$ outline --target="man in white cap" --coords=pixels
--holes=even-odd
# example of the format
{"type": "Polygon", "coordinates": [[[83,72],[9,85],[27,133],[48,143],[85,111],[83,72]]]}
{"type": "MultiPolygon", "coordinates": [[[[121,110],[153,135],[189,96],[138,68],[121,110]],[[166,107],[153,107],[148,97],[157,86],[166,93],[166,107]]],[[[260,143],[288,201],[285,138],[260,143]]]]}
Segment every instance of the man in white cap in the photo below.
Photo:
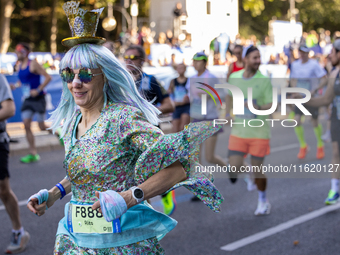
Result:
{"type": "MultiPolygon", "coordinates": [[[[291,83],[292,87],[298,87],[306,89],[310,91],[313,97],[315,97],[318,90],[325,86],[327,82],[327,78],[325,69],[321,67],[317,61],[309,58],[309,48],[302,44],[299,48],[300,58],[292,63],[291,68],[291,83]]],[[[324,145],[321,137],[323,132],[322,131],[322,125],[318,123],[318,115],[319,107],[306,107],[308,111],[312,114],[312,123],[314,128],[314,132],[317,140],[317,152],[316,156],[318,160],[324,158],[324,145]]],[[[300,150],[297,156],[300,159],[304,159],[308,151],[308,146],[305,140],[304,133],[304,129],[301,123],[301,117],[303,113],[295,106],[294,113],[295,111],[295,119],[298,124],[295,128],[295,132],[300,144],[300,150]]]]}
{"type": "MultiPolygon", "coordinates": [[[[244,114],[240,115],[234,115],[233,120],[234,124],[232,126],[231,133],[229,137],[228,152],[229,164],[239,173],[246,167],[244,159],[249,153],[251,156],[251,164],[250,169],[260,169],[264,162],[265,157],[270,154],[270,127],[267,121],[268,115],[254,115],[245,104],[244,114]],[[250,120],[262,121],[264,125],[257,127],[251,126],[249,123],[250,120]]],[[[252,45],[244,49],[243,56],[244,56],[245,68],[232,74],[229,79],[228,83],[240,89],[243,92],[245,103],[248,99],[248,88],[252,88],[253,93],[252,98],[254,108],[258,110],[269,110],[272,106],[272,85],[269,78],[265,76],[258,70],[261,63],[261,56],[258,48],[252,45]]],[[[267,177],[260,171],[254,171],[253,176],[254,176],[255,186],[248,180],[248,190],[258,189],[258,203],[254,215],[266,215],[270,214],[271,206],[267,198],[267,177]]],[[[235,95],[229,92],[226,97],[226,118],[230,124],[231,116],[231,102],[240,99],[235,95]]]]}

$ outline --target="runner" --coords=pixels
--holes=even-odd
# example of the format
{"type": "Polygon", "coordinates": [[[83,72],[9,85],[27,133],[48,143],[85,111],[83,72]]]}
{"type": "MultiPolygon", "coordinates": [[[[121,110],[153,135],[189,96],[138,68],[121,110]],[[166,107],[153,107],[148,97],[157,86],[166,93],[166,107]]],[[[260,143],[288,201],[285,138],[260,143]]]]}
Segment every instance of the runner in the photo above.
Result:
{"type": "Polygon", "coordinates": [[[170,113],[174,111],[174,106],[169,96],[166,91],[157,79],[153,75],[149,75],[143,72],[143,65],[145,61],[145,54],[144,50],[141,46],[137,45],[132,45],[127,48],[124,54],[124,59],[126,64],[126,68],[135,79],[135,83],[139,91],[147,100],[151,102],[155,105],[160,105],[157,107],[163,114],[170,113]]]}
{"type": "Polygon", "coordinates": [[[15,105],[13,100],[13,96],[8,83],[5,77],[0,73],[0,198],[3,203],[10,218],[12,225],[12,232],[11,239],[10,243],[5,251],[6,254],[18,253],[24,251],[29,241],[30,237],[29,233],[25,231],[21,224],[19,210],[18,201],[16,196],[12,190],[10,186],[9,179],[8,159],[9,153],[9,138],[6,132],[6,119],[7,119],[15,115],[15,105]]]}
{"type": "MultiPolygon", "coordinates": [[[[197,74],[189,78],[187,82],[186,88],[189,92],[190,102],[191,100],[190,112],[191,122],[197,122],[218,119],[219,117],[219,112],[213,101],[212,97],[207,97],[207,105],[206,109],[207,114],[202,116],[201,109],[202,102],[201,99],[201,95],[207,93],[197,88],[199,85],[203,83],[213,87],[220,82],[218,78],[210,72],[207,68],[207,63],[208,59],[207,55],[203,52],[197,52],[193,57],[193,65],[197,73],[197,74]]],[[[228,165],[221,157],[215,154],[215,149],[218,137],[218,133],[224,132],[222,128],[219,131],[209,138],[204,142],[205,149],[204,153],[205,155],[205,159],[208,163],[215,164],[223,167],[228,165]]],[[[200,163],[202,163],[202,159],[201,155],[203,150],[201,144],[200,153],[200,163]]],[[[237,180],[230,175],[230,181],[233,183],[237,180]]],[[[223,97],[221,90],[219,90],[219,95],[223,97]]],[[[193,198],[194,202],[198,199],[193,198]]]]}
{"type": "Polygon", "coordinates": [[[182,63],[183,64],[178,64],[175,68],[180,77],[171,80],[168,91],[169,95],[174,95],[175,110],[173,114],[173,119],[172,123],[173,127],[172,133],[176,133],[184,129],[184,127],[190,123],[190,103],[187,90],[185,87],[188,79],[185,76],[186,69],[186,65],[182,63]]]}
{"type": "Polygon", "coordinates": [[[242,70],[244,67],[243,59],[242,56],[243,50],[243,46],[241,45],[235,45],[235,46],[232,52],[234,56],[235,55],[237,59],[237,60],[229,65],[229,67],[227,75],[227,81],[228,81],[231,74],[238,71],[242,70]]]}
{"type": "MultiPolygon", "coordinates": [[[[245,166],[244,162],[244,158],[247,154],[251,154],[251,165],[260,167],[263,164],[265,156],[270,154],[270,128],[268,122],[264,121],[268,116],[253,115],[246,107],[245,102],[245,115],[235,115],[234,122],[241,123],[245,122],[244,126],[239,124],[233,125],[229,139],[228,154],[229,160],[229,164],[236,167],[239,171],[241,166],[245,166]],[[254,127],[248,126],[247,120],[256,119],[263,120],[264,124],[262,127],[254,127]]],[[[272,102],[272,86],[270,80],[259,71],[259,67],[261,63],[260,53],[257,47],[251,46],[245,49],[244,55],[245,69],[232,74],[229,79],[229,84],[236,86],[242,90],[246,102],[248,95],[248,88],[253,88],[253,100],[254,108],[261,110],[266,110],[271,108],[272,102]]],[[[258,191],[258,204],[254,214],[257,215],[265,215],[270,213],[271,206],[267,199],[266,192],[267,180],[265,175],[254,171],[255,181],[258,191]]],[[[230,120],[231,100],[234,98],[228,93],[226,97],[226,119],[230,120]]]]}
{"type": "MultiPolygon", "coordinates": [[[[243,52],[243,46],[241,45],[235,45],[233,52],[233,54],[237,57],[237,61],[236,61],[229,65],[229,67],[227,77],[227,83],[229,79],[229,78],[231,74],[239,71],[243,69],[244,68],[244,64],[243,57],[244,59],[243,52]]],[[[252,191],[256,189],[256,186],[254,182],[254,177],[252,173],[248,173],[244,174],[244,179],[247,185],[247,189],[248,191],[252,191]]],[[[245,162],[246,165],[244,166],[247,166],[247,163],[245,162]]],[[[237,180],[236,177],[235,180],[237,180]]]]}
{"type": "Polygon", "coordinates": [[[21,43],[16,46],[15,51],[20,62],[18,75],[20,80],[23,93],[24,101],[21,108],[21,117],[25,127],[27,141],[28,141],[30,153],[19,160],[23,163],[29,163],[39,161],[41,157],[37,154],[37,150],[35,144],[35,139],[31,128],[31,124],[34,114],[37,114],[37,121],[41,130],[45,130],[48,128],[44,123],[46,111],[46,105],[44,89],[51,80],[51,76],[47,74],[41,65],[40,66],[36,60],[29,60],[28,56],[30,51],[29,45],[25,43],[21,43]],[[40,75],[44,76],[45,80],[41,85],[40,81],[40,75]]]}
{"type": "MultiPolygon", "coordinates": [[[[291,80],[291,87],[299,87],[307,89],[311,92],[313,97],[315,96],[319,89],[320,89],[326,85],[327,81],[326,71],[319,65],[317,61],[313,59],[309,59],[309,48],[302,44],[299,48],[300,58],[292,63],[290,76],[291,80]]],[[[312,115],[312,123],[314,128],[314,132],[317,140],[317,152],[316,156],[318,160],[324,158],[324,144],[321,137],[323,133],[322,129],[322,125],[318,123],[319,107],[308,107],[307,109],[312,115]]],[[[298,124],[294,129],[297,137],[300,144],[300,150],[297,156],[300,159],[304,159],[309,149],[304,136],[304,129],[301,123],[301,117],[303,114],[299,109],[299,108],[295,106],[295,115],[294,117],[298,124]]]]}
{"type": "MultiPolygon", "coordinates": [[[[325,94],[321,97],[317,98],[313,98],[305,104],[310,107],[317,107],[330,105],[333,101],[331,116],[331,127],[332,149],[333,150],[332,157],[332,164],[340,164],[340,132],[339,134],[340,126],[340,39],[338,39],[333,43],[333,48],[330,55],[330,59],[332,64],[335,68],[331,73],[328,82],[327,88],[325,94]]],[[[330,205],[335,203],[339,201],[339,186],[340,170],[332,172],[331,188],[325,201],[325,205],[330,205]]]]}
{"type": "Polygon", "coordinates": [[[66,170],[66,177],[49,190],[44,189],[29,198],[27,204],[29,210],[39,216],[49,212],[54,203],[72,191],[71,201],[65,205],[64,218],[59,222],[53,254],[164,254],[164,250],[158,241],[176,226],[177,222],[168,216],[153,209],[145,200],[182,186],[186,187],[206,203],[212,210],[219,211],[223,198],[211,181],[211,177],[191,170],[192,165],[200,167],[197,163],[196,149],[199,144],[219,129],[221,125],[214,127],[212,122],[190,124],[181,133],[165,135],[156,126],[159,122],[157,115],[161,112],[140,95],[130,74],[107,48],[99,45],[106,39],[94,35],[89,38],[88,34],[96,29],[100,14],[103,9],[88,11],[81,9],[73,1],[63,4],[64,9],[68,16],[73,33],[72,37],[63,40],[64,45],[71,48],[65,55],[60,64],[60,74],[64,84],[61,102],[51,116],[53,130],[60,126],[63,120],[63,135],[65,142],[65,155],[64,166],[66,170]],[[87,26],[77,26],[86,21],[87,26]]]}
{"type": "MultiPolygon", "coordinates": [[[[144,50],[142,46],[136,45],[130,45],[126,50],[124,55],[124,59],[126,63],[127,70],[131,73],[134,78],[136,86],[138,90],[141,94],[146,99],[158,108],[163,114],[170,113],[174,111],[174,105],[166,91],[157,79],[153,75],[149,75],[143,72],[142,70],[146,55],[144,50]]],[[[164,212],[165,214],[170,215],[174,212],[176,208],[175,191],[172,191],[162,196],[162,201],[164,212]]]]}

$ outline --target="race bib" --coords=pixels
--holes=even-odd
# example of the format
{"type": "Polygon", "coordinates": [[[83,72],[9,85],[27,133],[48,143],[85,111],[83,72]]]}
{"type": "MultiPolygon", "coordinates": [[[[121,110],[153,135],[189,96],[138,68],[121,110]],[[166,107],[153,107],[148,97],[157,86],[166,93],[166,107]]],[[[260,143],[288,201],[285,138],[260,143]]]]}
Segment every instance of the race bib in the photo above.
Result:
{"type": "Polygon", "coordinates": [[[69,203],[68,220],[68,227],[70,232],[77,233],[88,233],[86,234],[93,233],[101,234],[116,233],[121,233],[121,228],[119,218],[112,222],[107,222],[101,213],[96,210],[92,210],[92,205],[87,205],[73,204],[69,203]]]}
{"type": "Polygon", "coordinates": [[[297,87],[307,89],[309,91],[311,91],[311,81],[308,79],[298,79],[297,83],[297,87]]]}
{"type": "Polygon", "coordinates": [[[174,101],[177,102],[183,102],[184,98],[187,93],[186,89],[184,87],[180,86],[176,87],[175,86],[174,95],[174,101]]]}
{"type": "Polygon", "coordinates": [[[30,85],[29,83],[22,83],[21,87],[23,96],[23,100],[29,97],[30,97],[30,88],[31,90],[30,85]]]}
{"type": "MultiPolygon", "coordinates": [[[[246,98],[244,101],[244,115],[234,115],[237,116],[238,118],[245,119],[256,119],[256,115],[251,112],[248,107],[248,103],[246,98]]],[[[253,105],[257,104],[256,103],[256,100],[253,100],[253,105]]]]}
{"type": "Polygon", "coordinates": [[[147,76],[146,76],[142,78],[141,87],[139,87],[143,90],[149,90],[150,88],[150,78],[147,76]]]}

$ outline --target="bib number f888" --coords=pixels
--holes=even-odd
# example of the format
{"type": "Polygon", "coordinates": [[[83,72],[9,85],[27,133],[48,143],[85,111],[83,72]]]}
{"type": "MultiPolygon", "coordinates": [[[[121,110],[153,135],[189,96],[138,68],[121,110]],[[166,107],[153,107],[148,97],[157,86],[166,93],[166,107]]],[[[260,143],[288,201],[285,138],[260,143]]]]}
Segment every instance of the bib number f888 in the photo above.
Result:
{"type": "Polygon", "coordinates": [[[87,217],[91,219],[95,217],[97,218],[101,218],[104,216],[97,210],[93,211],[92,207],[87,207],[87,209],[83,206],[76,206],[78,205],[74,206],[76,211],[75,212],[75,217],[79,217],[79,215],[83,218],[87,218],[87,217]]]}
{"type": "Polygon", "coordinates": [[[92,209],[92,205],[87,205],[71,204],[70,202],[69,206],[68,219],[68,223],[69,231],[75,233],[95,233],[100,234],[117,233],[121,232],[120,222],[117,218],[114,222],[107,222],[103,216],[99,211],[92,209]]]}

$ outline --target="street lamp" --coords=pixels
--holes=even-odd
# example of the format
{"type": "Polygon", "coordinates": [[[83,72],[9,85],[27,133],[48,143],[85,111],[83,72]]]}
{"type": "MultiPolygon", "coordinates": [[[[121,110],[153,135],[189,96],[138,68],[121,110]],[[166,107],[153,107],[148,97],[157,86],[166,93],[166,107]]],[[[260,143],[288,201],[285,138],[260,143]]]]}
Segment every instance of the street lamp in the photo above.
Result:
{"type": "Polygon", "coordinates": [[[137,4],[136,0],[132,0],[132,3],[130,7],[130,13],[132,17],[132,29],[133,29],[137,28],[137,24],[138,8],[138,2],[137,4]]]}
{"type": "Polygon", "coordinates": [[[295,8],[295,0],[290,0],[290,16],[291,14],[290,21],[293,25],[294,24],[296,23],[295,14],[294,12],[295,8]]]}
{"type": "Polygon", "coordinates": [[[299,10],[296,8],[295,7],[295,2],[300,3],[304,1],[305,0],[289,0],[290,4],[290,22],[293,24],[297,23],[296,22],[296,15],[299,14],[299,10]]]}
{"type": "Polygon", "coordinates": [[[102,23],[102,27],[107,31],[113,31],[116,27],[117,23],[115,18],[113,16],[113,7],[112,3],[108,3],[108,17],[105,18],[102,23]]]}

